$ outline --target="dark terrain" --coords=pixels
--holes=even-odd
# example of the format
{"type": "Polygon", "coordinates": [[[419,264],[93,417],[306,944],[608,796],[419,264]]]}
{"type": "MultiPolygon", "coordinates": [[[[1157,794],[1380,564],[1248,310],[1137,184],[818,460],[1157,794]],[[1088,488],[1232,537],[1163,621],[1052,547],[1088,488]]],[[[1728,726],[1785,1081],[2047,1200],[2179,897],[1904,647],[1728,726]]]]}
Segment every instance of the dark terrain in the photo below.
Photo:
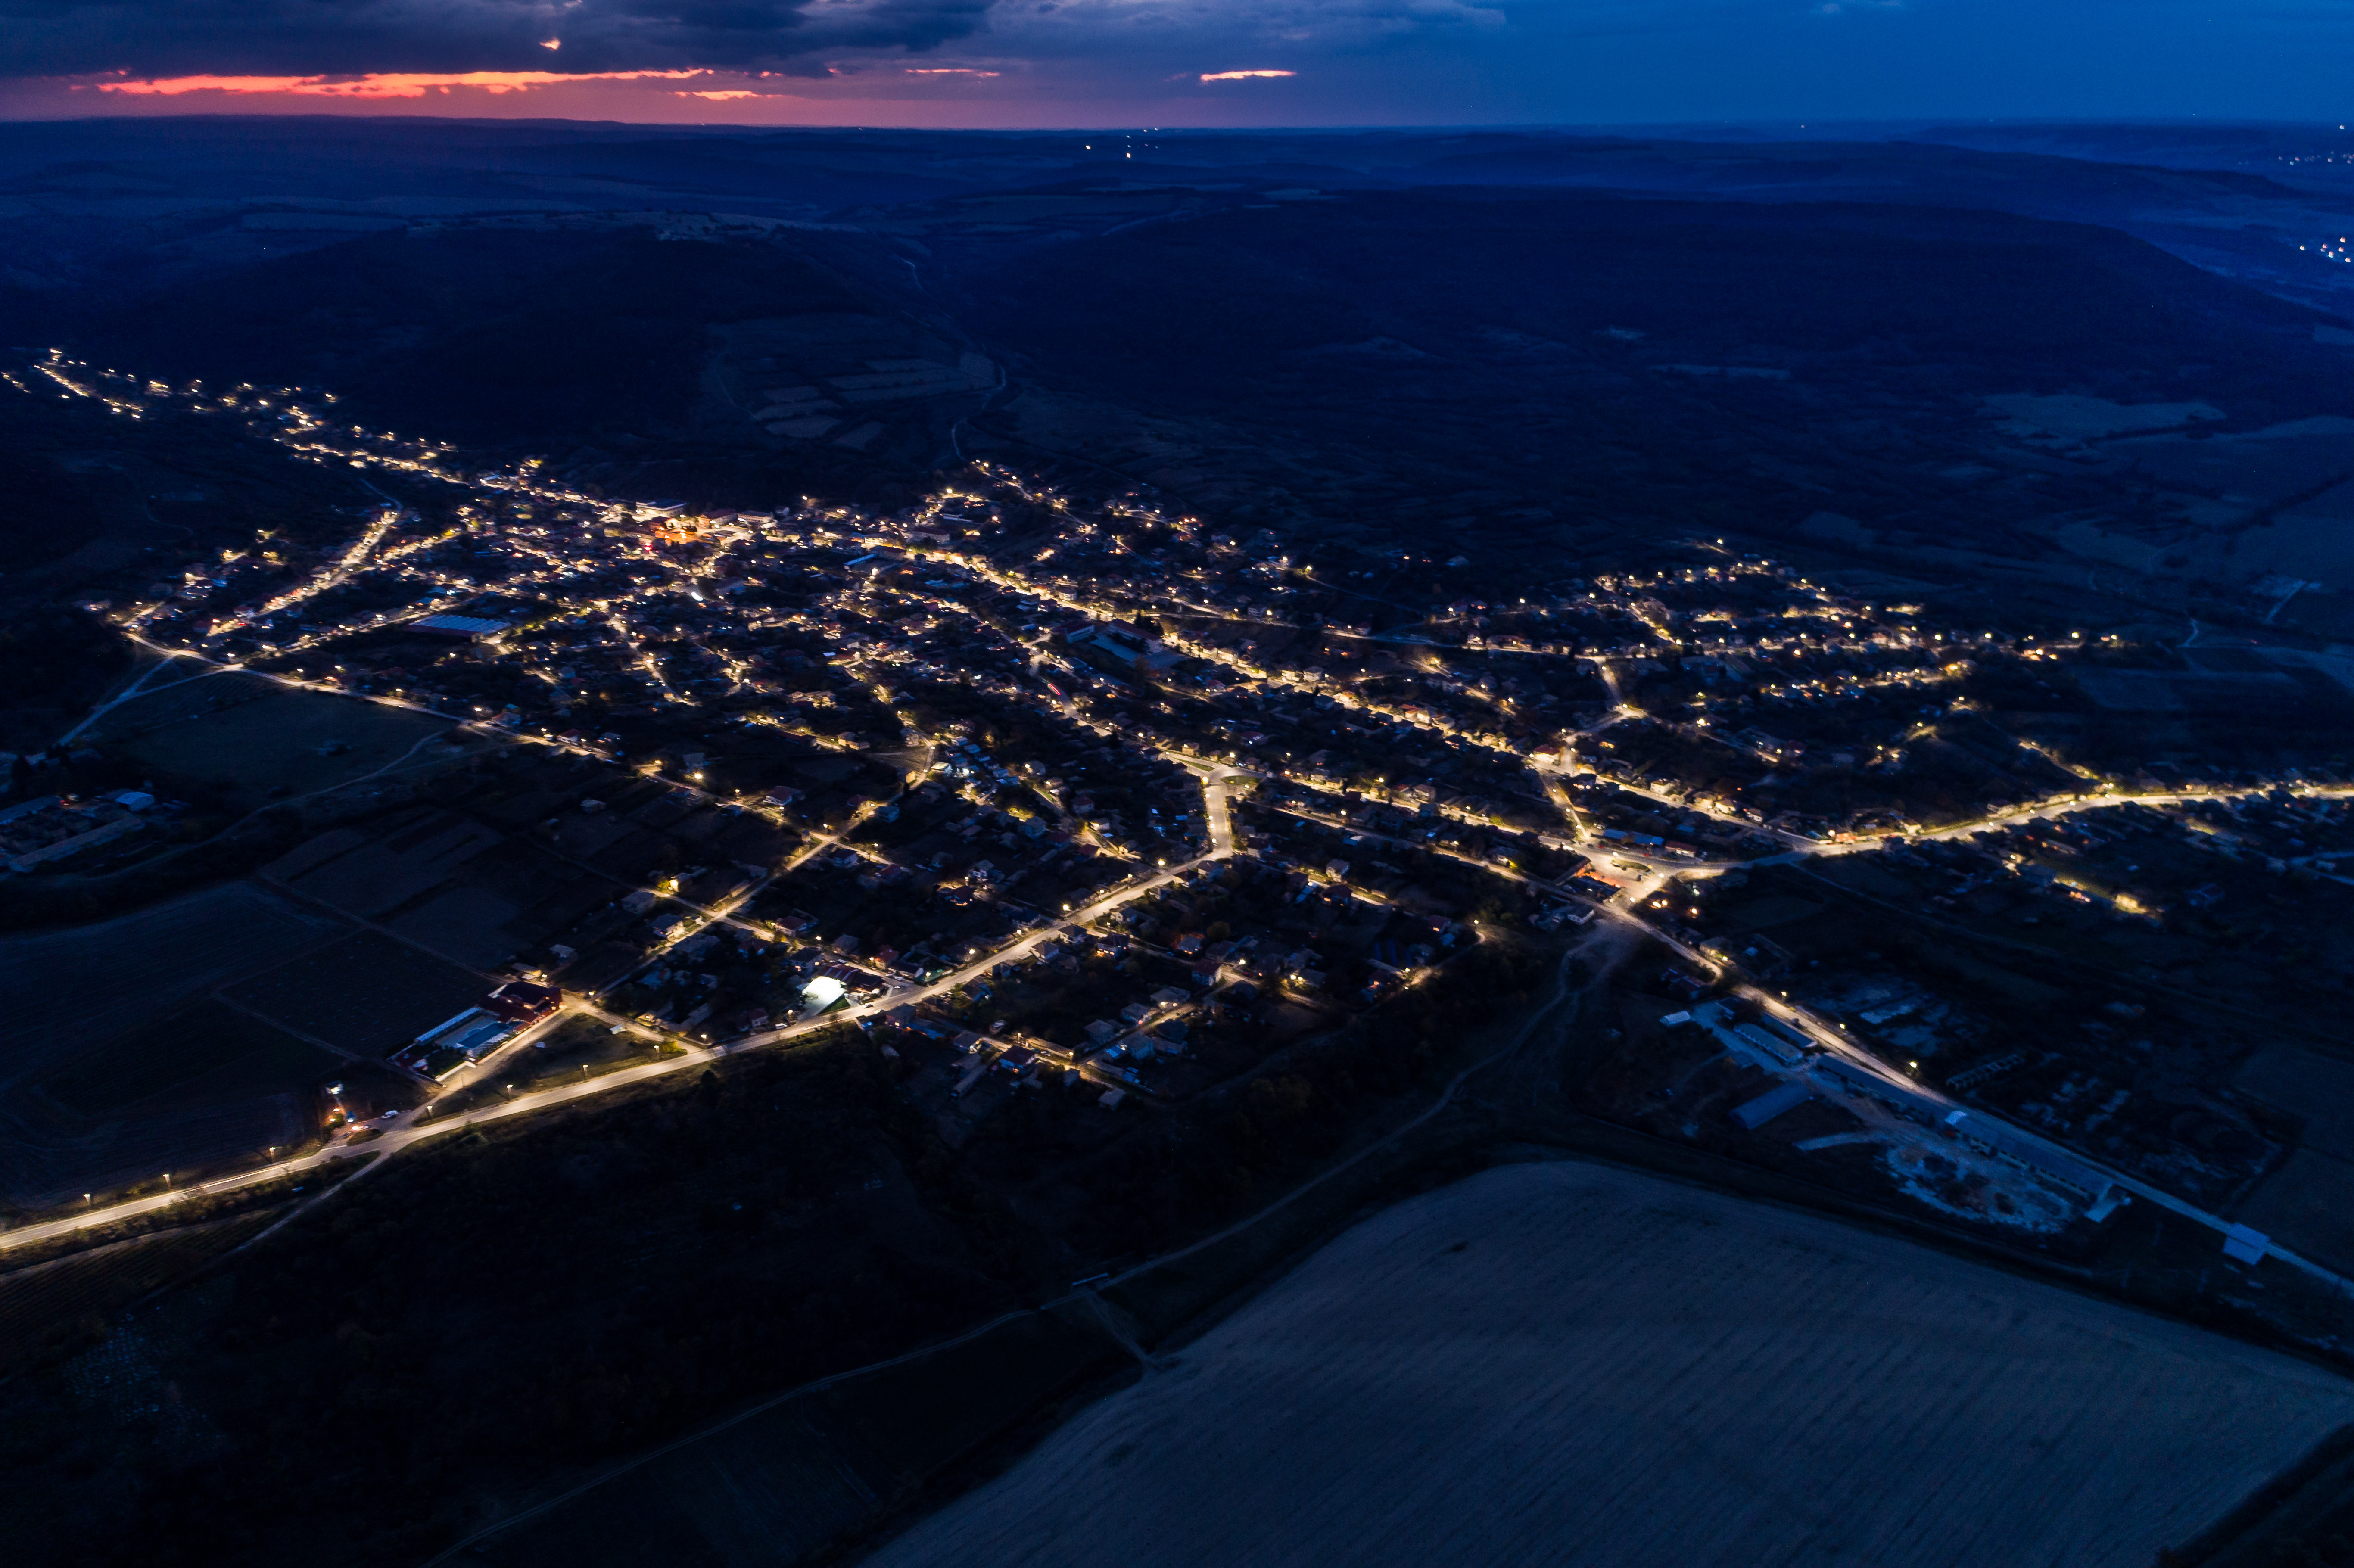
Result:
{"type": "MultiPolygon", "coordinates": [[[[2039,1068],[1991,1082],[1993,1105],[2122,1089],[2206,1053],[2196,1083],[2107,1135],[2168,1153],[2195,1133],[2240,1195],[2302,1134],[2276,1107],[2243,1128],[2223,1086],[2260,1045],[2334,1050],[2339,820],[2274,819],[2252,798],[2303,771],[2344,773],[2352,681],[2323,666],[2354,635],[2354,270],[2300,248],[2354,217],[2329,128],[1877,127],[1831,139],[1550,133],[1156,134],[1130,158],[1076,136],[228,118],[0,125],[0,799],[141,789],[164,776],[184,814],[129,863],[16,879],[0,925],[68,927],[253,874],[358,921],[384,862],[308,846],[472,824],[499,851],[468,877],[531,912],[451,969],[434,1018],[556,935],[622,976],[648,958],[599,913],[626,887],[776,870],[801,831],[739,812],[590,865],[567,840],[655,808],[671,768],[746,801],[786,789],[811,836],[897,798],[902,763],[974,732],[1135,815],[1170,805],[1138,751],[1081,764],[1050,715],[1091,714],[1204,754],[1243,733],[1331,768],[1331,798],[1276,791],[1237,814],[1266,874],[1171,897],[1159,917],[1215,939],[1226,920],[1341,949],[1303,871],[1350,863],[1305,810],[1371,832],[1367,784],[1430,736],[1305,694],[1345,660],[1390,660],[1400,702],[1452,662],[1497,699],[1500,763],[1461,742],[1431,747],[1452,779],[1511,800],[1502,816],[1422,850],[1349,841],[1361,883],[1394,853],[1487,929],[1430,980],[1363,1010],[1273,1001],[1195,1038],[1200,1086],[1170,1105],[1109,1103],[1076,1076],[945,1107],[960,1070],[944,1040],[902,1053],[847,1027],[389,1160],[292,1226],[260,1234],[262,1204],[196,1214],[205,1243],[130,1233],[0,1281],[0,1535],[29,1563],[280,1564],[326,1550],[359,1564],[412,1564],[711,1422],[760,1409],[578,1505],[469,1547],[451,1561],[832,1562],[1013,1454],[1367,1206],[1533,1150],[1638,1165],[1885,1229],[2267,1342],[2339,1356],[2348,1308],[2308,1279],[2256,1306],[2210,1292],[2214,1247],[2138,1206],[2031,1243],[1897,1208],[1851,1117],[1809,1106],[1780,1125],[1829,1155],[1734,1130],[1761,1078],[1664,1019],[1700,993],[1689,959],[1606,920],[1582,937],[1537,924],[1581,856],[1532,849],[1570,818],[1522,768],[1542,736],[1590,820],[1665,837],[1670,788],[1767,786],[1828,821],[1878,789],[1918,819],[2059,797],[2062,757],[2132,776],[2159,739],[2243,793],[2221,842],[2142,827],[2064,848],[2051,822],[1931,862],[1894,847],[1658,914],[1688,945],[1769,932],[1826,998],[1910,963],[1936,978],[1939,1008],[2012,1042],[2050,1038],[2039,1068]],[[558,620],[530,587],[509,588],[449,487],[387,465],[299,461],[256,433],[290,416],[159,396],[133,419],[59,390],[37,367],[53,349],[139,378],[305,387],[341,416],[453,454],[515,509],[506,523],[547,524],[499,472],[528,461],[594,499],[799,519],[830,503],[901,528],[906,554],[645,539],[670,524],[639,516],[615,592],[658,560],[773,615],[758,643],[722,641],[673,709],[595,691],[588,654],[519,629],[514,669],[399,626],[285,666],[378,697],[439,669],[451,721],[530,713],[626,745],[610,774],[567,752],[499,762],[457,748],[408,782],[285,811],[287,763],[184,758],[255,695],[250,671],[119,715],[104,740],[58,741],[144,657],[105,619],[142,598],[261,600],[406,507],[406,543],[523,629],[558,620]],[[1213,555],[1267,599],[1219,601],[1269,665],[1299,677],[1295,713],[1172,702],[1019,708],[1068,607],[932,581],[915,508],[980,458],[1002,469],[995,562],[1202,587],[1213,555]],[[1707,713],[1702,639],[1827,584],[1820,622],[1938,627],[1917,682],[1821,694],[1869,664],[1861,647],[1749,652],[1771,705],[1707,713]],[[2179,905],[2169,936],[2079,941],[2007,884],[1940,890],[2044,855],[2179,905]],[[1072,1284],[1190,1245],[1369,1145],[1521,1038],[1446,1115],[1283,1220],[1097,1298],[1072,1284]],[[896,605],[867,630],[913,644],[953,606],[981,606],[1023,641],[986,652],[979,610],[926,647],[940,667],[860,665],[841,607],[896,605]],[[1018,483],[1199,517],[1088,532],[1018,483]],[[1008,1319],[909,1374],[786,1391],[1008,1319]],[[2308,659],[2294,681],[2225,640],[2259,633],[2308,659]],[[1644,712],[1579,754],[1565,733],[1633,699],[1644,712]],[[1539,624],[1595,584],[1625,613],[1539,624]],[[1687,667],[1626,656],[1681,620],[1687,667]],[[2006,990],[1986,978],[2007,954],[2034,971],[2006,990]]],[[[816,860],[745,907],[832,940],[958,948],[932,888],[816,860]]],[[[262,1056],[266,995],[207,977],[85,1076],[132,1058],[157,1084],[210,1050],[232,1068],[262,1056]]],[[[1135,959],[1061,962],[956,1003],[960,1029],[1054,993],[1057,1029],[1145,991],[1135,959]]],[[[283,698],[305,769],[357,768],[416,715],[329,693],[283,698]]],[[[805,996],[784,944],[668,980],[736,1015],[805,996]]],[[[862,831],[939,867],[965,795],[930,786],[862,831]]],[[[621,1063],[632,1046],[588,1021],[516,1074],[567,1081],[621,1063]]],[[[301,970],[319,1016],[370,1010],[366,965],[301,970]]],[[[319,625],[415,590],[355,583],[313,604],[319,625]]],[[[562,981],[650,1011],[661,991],[562,981]]],[[[2348,1482],[2306,1510],[2346,1524],[2348,1482]]]]}

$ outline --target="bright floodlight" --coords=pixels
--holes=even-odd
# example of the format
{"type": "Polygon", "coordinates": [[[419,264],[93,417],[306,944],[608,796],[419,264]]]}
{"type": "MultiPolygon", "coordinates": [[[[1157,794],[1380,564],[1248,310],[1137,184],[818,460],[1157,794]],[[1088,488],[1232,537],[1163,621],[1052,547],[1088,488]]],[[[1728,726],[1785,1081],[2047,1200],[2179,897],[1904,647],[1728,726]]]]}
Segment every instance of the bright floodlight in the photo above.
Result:
{"type": "Polygon", "coordinates": [[[839,980],[822,975],[811,980],[804,988],[803,996],[805,1002],[815,1008],[828,1007],[843,996],[846,989],[839,980]]]}

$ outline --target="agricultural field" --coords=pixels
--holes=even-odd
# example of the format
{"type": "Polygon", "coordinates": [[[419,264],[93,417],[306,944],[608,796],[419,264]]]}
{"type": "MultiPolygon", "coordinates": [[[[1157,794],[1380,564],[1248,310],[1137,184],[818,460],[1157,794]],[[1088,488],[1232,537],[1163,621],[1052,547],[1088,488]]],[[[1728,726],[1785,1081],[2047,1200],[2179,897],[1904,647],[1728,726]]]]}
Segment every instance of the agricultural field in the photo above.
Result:
{"type": "Polygon", "coordinates": [[[2311,1148],[2299,1149],[2268,1176],[2235,1216],[2238,1221],[2271,1237],[2286,1247],[2340,1272],[2354,1268],[2354,1163],[2311,1148]]]}
{"type": "Polygon", "coordinates": [[[237,987],[231,999],[300,1033],[358,1055],[381,1056],[473,1002],[489,984],[480,976],[376,931],[355,931],[332,946],[291,960],[237,987]]]}
{"type": "Polygon", "coordinates": [[[253,1015],[211,997],[191,1008],[142,1026],[94,1050],[41,1083],[41,1089],[73,1112],[90,1117],[102,1116],[170,1092],[176,1100],[212,1099],[277,1091],[334,1074],[340,1059],[253,1015]]]}
{"type": "Polygon", "coordinates": [[[75,1333],[84,1332],[122,1308],[250,1237],[277,1219],[276,1212],[265,1210],[131,1239],[0,1274],[0,1376],[75,1333]]]}
{"type": "Polygon", "coordinates": [[[334,931],[333,923],[249,884],[238,883],[201,891],[104,922],[11,938],[14,958],[0,980],[0,1092],[44,1075],[119,1034],[248,972],[265,969],[334,931]]]}
{"type": "Polygon", "coordinates": [[[2025,1563],[2145,1568],[2354,1417],[2354,1383],[2302,1362],[1840,1224],[1606,1167],[1557,1163],[1508,1166],[1399,1205],[1351,1231],[1144,1381],[1080,1414],[1007,1474],[918,1524],[870,1559],[879,1568],[977,1563],[1183,1564],[1330,1562],[1357,1564],[1610,1563],[1615,1568],[1752,1568],[1759,1563],[1850,1563],[1882,1568],[2013,1568],[2025,1563]]]}
{"type": "Polygon", "coordinates": [[[2262,1050],[2248,1059],[2232,1080],[2234,1087],[2304,1120],[2301,1147],[2354,1162],[2354,1064],[2289,1046],[2274,1045],[2262,1050]]]}
{"type": "Polygon", "coordinates": [[[2296,1149],[2268,1173],[2233,1218],[2340,1272],[2354,1270],[2354,1064],[2289,1046],[2273,1045],[2253,1054],[2232,1079],[2234,1087],[2302,1122],[2296,1149]]]}
{"type": "Polygon", "coordinates": [[[487,969],[539,942],[610,901],[619,890],[610,880],[564,863],[493,827],[451,811],[420,806],[396,814],[369,832],[344,828],[323,833],[266,869],[266,874],[313,898],[383,925],[400,936],[455,961],[487,969]]]}
{"type": "Polygon", "coordinates": [[[95,720],[81,738],[90,745],[103,746],[167,726],[191,723],[227,709],[255,702],[281,689],[280,683],[256,673],[214,669],[191,659],[176,669],[154,673],[139,694],[123,699],[95,720]]]}
{"type": "Polygon", "coordinates": [[[45,1097],[13,1095],[0,1101],[0,1208],[43,1211],[80,1201],[85,1193],[109,1196],[154,1185],[167,1171],[191,1181],[228,1167],[259,1163],[271,1145],[284,1150],[301,1145],[317,1128],[313,1096],[287,1089],[136,1107],[98,1118],[71,1116],[45,1097]]]}
{"type": "Polygon", "coordinates": [[[38,1209],[155,1179],[164,1171],[193,1171],[302,1141],[315,1124],[308,1091],[336,1059],[276,1027],[206,997],[331,937],[335,927],[250,884],[239,883],[188,895],[116,919],[17,938],[17,960],[0,980],[0,1207],[38,1209]]]}
{"type": "Polygon", "coordinates": [[[1108,1351],[1098,1338],[1050,1320],[1032,1318],[1007,1323],[977,1340],[917,1362],[786,1402],[697,1439],[471,1550],[469,1560],[511,1568],[644,1562],[784,1565],[817,1559],[843,1534],[872,1528],[896,1498],[1023,1417],[1043,1395],[1104,1364],[1108,1351]]]}
{"type": "Polygon", "coordinates": [[[398,762],[425,741],[451,732],[449,719],[352,698],[263,684],[251,676],[215,676],[134,700],[101,724],[102,747],[154,769],[159,789],[193,788],[219,794],[233,810],[252,810],[281,795],[302,795],[352,781],[398,762]]]}

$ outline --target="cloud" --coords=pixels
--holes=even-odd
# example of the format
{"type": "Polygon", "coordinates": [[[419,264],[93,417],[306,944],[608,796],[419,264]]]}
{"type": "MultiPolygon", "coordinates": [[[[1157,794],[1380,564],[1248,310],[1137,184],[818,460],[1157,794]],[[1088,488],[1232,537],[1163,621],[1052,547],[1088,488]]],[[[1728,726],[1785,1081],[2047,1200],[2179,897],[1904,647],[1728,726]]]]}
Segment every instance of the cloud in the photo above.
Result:
{"type": "MultiPolygon", "coordinates": [[[[430,91],[463,88],[485,90],[494,94],[582,81],[680,79],[707,74],[698,69],[574,73],[538,71],[480,71],[458,73],[376,73],[339,77],[292,77],[194,75],[174,78],[103,81],[94,84],[99,91],[144,96],[177,96],[206,91],[239,95],[284,95],[352,99],[421,98],[430,91]]],[[[748,93],[696,93],[707,97],[752,96],[748,93]]]]}
{"type": "Polygon", "coordinates": [[[923,51],[985,30],[995,0],[0,0],[0,77],[121,77],[140,79],[455,76],[532,73],[559,52],[569,76],[602,80],[636,70],[787,69],[814,55],[854,50],[923,51]]]}
{"type": "MultiPolygon", "coordinates": [[[[1034,74],[1060,66],[1132,93],[1160,95],[1173,90],[1205,102],[1240,101],[1229,82],[1268,79],[1253,72],[1288,70],[1313,79],[1317,93],[1342,93],[1384,59],[1409,72],[1485,50],[1487,39],[1501,38],[1531,0],[1507,14],[1514,0],[1006,0],[991,13],[990,49],[997,57],[1020,59],[1034,74]],[[1173,76],[1176,63],[1211,61],[1173,76]],[[1250,61],[1230,69],[1215,61],[1250,61]]],[[[1291,102],[1294,92],[1255,95],[1291,102]]]]}
{"type": "Polygon", "coordinates": [[[1202,73],[1197,79],[1204,83],[1209,82],[1275,78],[1289,78],[1298,75],[1294,70],[1269,69],[1246,69],[1206,73],[1202,73]]]}

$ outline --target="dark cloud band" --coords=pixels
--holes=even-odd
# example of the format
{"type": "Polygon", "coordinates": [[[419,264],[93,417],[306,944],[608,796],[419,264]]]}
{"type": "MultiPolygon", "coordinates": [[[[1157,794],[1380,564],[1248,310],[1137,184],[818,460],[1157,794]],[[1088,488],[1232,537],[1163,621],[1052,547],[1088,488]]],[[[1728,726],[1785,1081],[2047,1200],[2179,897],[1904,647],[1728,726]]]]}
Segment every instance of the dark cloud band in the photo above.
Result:
{"type": "Polygon", "coordinates": [[[842,5],[822,0],[0,0],[0,76],[72,76],[124,71],[135,77],[408,72],[546,71],[592,73],[651,69],[783,68],[829,50],[896,48],[922,51],[983,29],[992,0],[882,0],[842,5]]]}

